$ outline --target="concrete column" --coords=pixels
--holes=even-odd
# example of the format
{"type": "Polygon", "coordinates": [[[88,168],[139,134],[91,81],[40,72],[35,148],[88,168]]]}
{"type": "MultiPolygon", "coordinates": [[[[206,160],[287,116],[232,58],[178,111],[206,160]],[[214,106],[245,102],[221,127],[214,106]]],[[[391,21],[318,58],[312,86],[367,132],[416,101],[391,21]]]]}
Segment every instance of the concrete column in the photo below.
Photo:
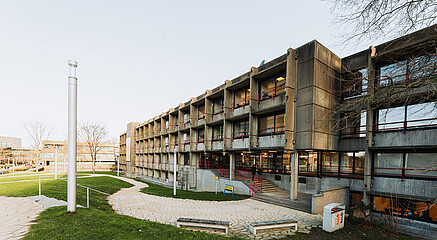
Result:
{"type": "Polygon", "coordinates": [[[257,136],[258,122],[257,116],[253,114],[253,110],[254,111],[258,109],[258,83],[254,77],[253,77],[258,71],[257,67],[252,67],[250,73],[250,107],[251,111],[249,115],[249,132],[250,136],[249,137],[249,150],[257,147],[258,140],[257,136]]]}
{"type": "MultiPolygon", "coordinates": [[[[372,164],[373,154],[371,148],[373,145],[373,135],[374,115],[374,111],[369,102],[367,106],[366,117],[366,139],[365,152],[364,175],[364,183],[363,202],[366,206],[370,204],[370,197],[368,194],[369,191],[371,191],[371,180],[372,164]]],[[[374,62],[372,60],[373,57],[376,56],[376,47],[371,46],[369,50],[368,61],[368,94],[370,99],[374,98],[375,93],[375,89],[376,71],[374,62]]]]}
{"type": "Polygon", "coordinates": [[[298,195],[298,155],[297,151],[291,154],[291,163],[290,161],[291,167],[291,176],[290,195],[290,199],[292,200],[296,200],[298,195]]]}
{"type": "Polygon", "coordinates": [[[235,167],[235,153],[230,153],[230,167],[229,169],[230,173],[229,177],[230,175],[230,180],[233,180],[234,179],[235,167]]]}
{"type": "Polygon", "coordinates": [[[285,137],[286,137],[285,150],[294,151],[295,133],[295,111],[296,95],[295,97],[296,89],[296,61],[297,56],[295,50],[290,48],[288,51],[287,59],[286,78],[286,98],[285,121],[285,130],[286,128],[285,137]]]}

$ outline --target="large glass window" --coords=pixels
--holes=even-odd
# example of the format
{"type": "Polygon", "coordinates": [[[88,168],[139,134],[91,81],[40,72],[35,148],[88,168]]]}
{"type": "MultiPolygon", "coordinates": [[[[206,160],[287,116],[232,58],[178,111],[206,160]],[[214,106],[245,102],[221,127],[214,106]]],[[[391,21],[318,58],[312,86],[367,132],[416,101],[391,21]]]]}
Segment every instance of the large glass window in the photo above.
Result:
{"type": "Polygon", "coordinates": [[[275,115],[267,116],[259,118],[259,124],[258,135],[261,136],[277,134],[283,134],[285,131],[285,114],[277,114],[275,115]]]}
{"type": "Polygon", "coordinates": [[[198,120],[206,118],[205,117],[205,105],[202,105],[198,107],[198,120]]]}
{"type": "Polygon", "coordinates": [[[306,152],[299,152],[298,157],[299,173],[306,174],[314,174],[314,175],[318,173],[318,156],[317,152],[310,152],[304,151],[306,152]]]}
{"type": "Polygon", "coordinates": [[[222,141],[223,139],[223,125],[218,125],[213,127],[213,131],[212,140],[215,141],[222,141]]]}
{"type": "Polygon", "coordinates": [[[234,109],[237,108],[248,105],[249,104],[250,96],[250,89],[245,89],[235,92],[234,97],[234,109]]]}
{"type": "Polygon", "coordinates": [[[374,173],[377,175],[386,175],[401,176],[402,172],[403,162],[403,154],[401,153],[377,153],[376,156],[374,168],[374,173]]]}
{"type": "Polygon", "coordinates": [[[333,174],[337,175],[338,173],[338,168],[339,164],[338,153],[334,152],[322,152],[321,157],[322,155],[322,170],[323,174],[327,174],[329,175],[333,174]]]}
{"type": "Polygon", "coordinates": [[[198,129],[198,140],[197,140],[199,143],[203,143],[204,141],[205,133],[204,129],[200,129],[199,131],[198,129]]]}
{"type": "Polygon", "coordinates": [[[221,98],[213,100],[213,115],[219,114],[223,112],[224,111],[223,104],[223,98],[221,98]]]}
{"type": "Polygon", "coordinates": [[[364,111],[360,111],[362,112],[357,114],[353,112],[344,113],[342,114],[340,130],[341,138],[365,137],[366,133],[366,112],[364,111]]]}
{"type": "Polygon", "coordinates": [[[189,113],[184,113],[184,123],[189,123],[190,122],[190,118],[189,113]]]}
{"type": "Polygon", "coordinates": [[[378,212],[387,214],[391,216],[395,216],[417,220],[421,221],[432,222],[434,223],[437,222],[437,205],[433,202],[421,202],[416,200],[412,200],[395,197],[391,197],[373,196],[373,206],[374,210],[378,212]]]}
{"type": "Polygon", "coordinates": [[[341,100],[345,100],[357,97],[363,95],[367,94],[368,80],[368,73],[367,68],[362,68],[364,69],[357,70],[343,75],[341,82],[341,100]]]}
{"type": "Polygon", "coordinates": [[[260,83],[260,87],[259,98],[260,101],[268,99],[276,96],[285,93],[285,76],[278,76],[276,77],[260,83]]]}
{"type": "Polygon", "coordinates": [[[234,128],[233,137],[234,139],[243,138],[247,138],[249,135],[249,121],[245,120],[246,121],[242,121],[234,122],[234,128]]]}
{"type": "Polygon", "coordinates": [[[418,177],[437,177],[437,153],[406,153],[405,160],[405,176],[418,177]]]}

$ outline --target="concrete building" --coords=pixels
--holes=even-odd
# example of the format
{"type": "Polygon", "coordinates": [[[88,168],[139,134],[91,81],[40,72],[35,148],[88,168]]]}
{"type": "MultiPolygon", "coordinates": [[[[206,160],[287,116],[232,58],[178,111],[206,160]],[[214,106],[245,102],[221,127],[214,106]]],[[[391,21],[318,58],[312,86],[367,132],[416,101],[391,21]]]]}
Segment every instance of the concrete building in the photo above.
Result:
{"type": "MultiPolygon", "coordinates": [[[[59,171],[68,171],[68,141],[49,141],[47,140],[42,142],[42,148],[40,157],[44,166],[47,171],[55,171],[55,157],[57,152],[57,162],[59,171]]],[[[116,167],[116,162],[118,159],[118,146],[107,142],[100,144],[100,149],[97,154],[97,159],[95,165],[95,171],[102,171],[115,170],[117,166],[116,167]]],[[[85,143],[79,142],[77,144],[77,171],[92,171],[92,162],[91,158],[90,151],[85,143]]]]}
{"type": "Polygon", "coordinates": [[[8,148],[21,149],[22,147],[22,139],[20,138],[10,137],[0,136],[0,148],[8,148]]]}
{"type": "Polygon", "coordinates": [[[289,48],[285,54],[259,67],[251,67],[250,71],[198,96],[143,123],[128,123],[127,131],[120,135],[120,164],[128,176],[153,179],[172,185],[175,166],[173,160],[176,151],[179,186],[199,191],[215,191],[216,180],[221,191],[225,182],[233,184],[238,193],[256,195],[260,200],[270,198],[272,202],[321,215],[324,205],[334,202],[342,202],[349,206],[360,206],[368,217],[380,220],[382,215],[396,217],[400,230],[411,234],[420,233],[422,237],[435,236],[437,229],[437,170],[436,87],[436,69],[437,25],[343,58],[339,57],[315,40],[295,49],[289,48]],[[274,194],[277,190],[267,194],[272,189],[280,189],[287,194],[288,199],[274,194]],[[425,59],[427,63],[419,68],[413,64],[425,59]],[[388,73],[396,69],[396,74],[388,73]]]}

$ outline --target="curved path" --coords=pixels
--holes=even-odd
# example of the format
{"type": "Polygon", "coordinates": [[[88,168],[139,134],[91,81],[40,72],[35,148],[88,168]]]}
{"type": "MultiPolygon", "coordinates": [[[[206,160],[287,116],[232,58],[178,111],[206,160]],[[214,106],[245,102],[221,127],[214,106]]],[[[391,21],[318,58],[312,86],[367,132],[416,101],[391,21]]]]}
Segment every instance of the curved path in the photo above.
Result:
{"type": "Polygon", "coordinates": [[[45,208],[41,205],[33,200],[29,198],[21,197],[12,197],[0,196],[0,239],[21,239],[27,233],[32,222],[45,208]]]}
{"type": "Polygon", "coordinates": [[[108,197],[109,202],[118,213],[131,216],[136,218],[148,220],[175,226],[177,219],[181,217],[194,218],[228,221],[230,222],[230,232],[229,236],[233,236],[245,238],[265,239],[282,237],[286,235],[293,234],[291,230],[275,231],[270,231],[254,236],[249,233],[248,226],[250,222],[274,220],[286,219],[290,218],[298,220],[299,226],[297,231],[306,232],[313,227],[320,227],[322,223],[322,217],[287,208],[273,205],[249,199],[237,201],[201,201],[195,200],[170,198],[150,195],[139,192],[141,188],[147,187],[147,184],[130,179],[121,177],[115,177],[135,185],[134,187],[122,189],[116,193],[108,197]]]}

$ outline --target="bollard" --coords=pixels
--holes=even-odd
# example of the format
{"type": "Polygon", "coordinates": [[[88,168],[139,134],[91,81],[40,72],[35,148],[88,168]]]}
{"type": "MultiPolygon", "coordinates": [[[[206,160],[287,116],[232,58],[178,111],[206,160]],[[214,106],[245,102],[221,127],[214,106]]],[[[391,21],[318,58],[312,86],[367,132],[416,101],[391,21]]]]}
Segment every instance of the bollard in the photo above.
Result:
{"type": "Polygon", "coordinates": [[[41,177],[39,177],[39,196],[41,196],[41,177]]]}
{"type": "Polygon", "coordinates": [[[89,208],[89,188],[87,188],[87,208],[89,208]]]}

